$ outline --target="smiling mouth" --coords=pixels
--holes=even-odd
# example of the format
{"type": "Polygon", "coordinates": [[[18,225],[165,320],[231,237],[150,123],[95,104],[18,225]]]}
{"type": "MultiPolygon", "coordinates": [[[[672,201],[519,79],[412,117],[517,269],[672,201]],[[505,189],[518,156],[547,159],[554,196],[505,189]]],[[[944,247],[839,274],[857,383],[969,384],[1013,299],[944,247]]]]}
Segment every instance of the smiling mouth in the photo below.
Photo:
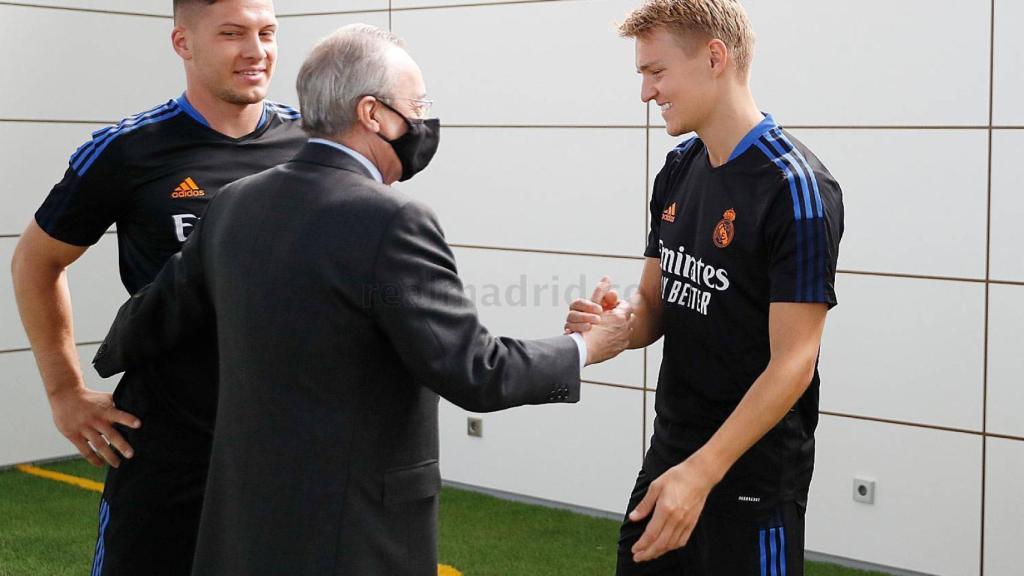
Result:
{"type": "Polygon", "coordinates": [[[251,78],[255,78],[261,76],[265,74],[265,70],[262,69],[258,70],[244,70],[235,73],[244,77],[251,78]]]}
{"type": "Polygon", "coordinates": [[[671,102],[667,102],[665,103],[660,105],[661,112],[663,113],[667,111],[672,108],[672,104],[671,102]]]}

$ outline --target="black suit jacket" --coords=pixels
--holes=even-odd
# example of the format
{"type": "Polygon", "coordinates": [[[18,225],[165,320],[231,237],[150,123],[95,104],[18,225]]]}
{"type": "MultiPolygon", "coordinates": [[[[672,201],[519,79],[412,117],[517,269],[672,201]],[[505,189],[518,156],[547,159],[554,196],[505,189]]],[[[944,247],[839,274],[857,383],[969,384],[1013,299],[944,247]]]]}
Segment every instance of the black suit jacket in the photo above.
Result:
{"type": "Polygon", "coordinates": [[[219,401],[208,483],[193,573],[197,575],[436,575],[436,519],[439,488],[437,394],[470,411],[489,411],[524,405],[579,400],[579,356],[574,342],[564,335],[534,342],[494,337],[479,323],[474,305],[465,296],[451,251],[432,211],[402,193],[374,181],[358,162],[340,150],[311,142],[289,163],[230,184],[216,197],[182,249],[151,285],[124,304],[94,362],[101,375],[112,374],[160,355],[215,319],[219,357],[219,401]]]}

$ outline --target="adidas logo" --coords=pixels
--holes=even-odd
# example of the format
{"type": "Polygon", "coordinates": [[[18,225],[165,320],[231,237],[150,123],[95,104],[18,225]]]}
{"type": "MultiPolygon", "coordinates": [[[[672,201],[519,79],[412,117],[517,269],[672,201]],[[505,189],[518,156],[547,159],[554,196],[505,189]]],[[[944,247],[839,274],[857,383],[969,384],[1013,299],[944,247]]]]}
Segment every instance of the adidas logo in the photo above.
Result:
{"type": "Polygon", "coordinates": [[[171,194],[171,198],[179,198],[198,197],[205,196],[205,191],[196,184],[191,177],[187,177],[184,181],[181,182],[175,190],[171,194]]]}
{"type": "Polygon", "coordinates": [[[662,220],[666,221],[670,223],[674,222],[676,215],[676,203],[672,203],[669,207],[664,210],[662,214],[662,220]]]}

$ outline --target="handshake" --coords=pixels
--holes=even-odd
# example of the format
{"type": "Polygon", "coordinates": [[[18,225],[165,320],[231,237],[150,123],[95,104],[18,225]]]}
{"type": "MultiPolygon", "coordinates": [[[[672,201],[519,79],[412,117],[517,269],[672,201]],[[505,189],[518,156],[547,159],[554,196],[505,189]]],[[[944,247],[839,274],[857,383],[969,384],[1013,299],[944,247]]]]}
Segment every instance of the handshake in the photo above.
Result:
{"type": "Polygon", "coordinates": [[[629,347],[635,318],[633,303],[620,299],[617,292],[611,289],[611,279],[606,276],[601,279],[589,300],[580,298],[571,303],[565,326],[565,334],[579,333],[585,341],[587,350],[586,365],[595,364],[613,358],[629,347]]]}

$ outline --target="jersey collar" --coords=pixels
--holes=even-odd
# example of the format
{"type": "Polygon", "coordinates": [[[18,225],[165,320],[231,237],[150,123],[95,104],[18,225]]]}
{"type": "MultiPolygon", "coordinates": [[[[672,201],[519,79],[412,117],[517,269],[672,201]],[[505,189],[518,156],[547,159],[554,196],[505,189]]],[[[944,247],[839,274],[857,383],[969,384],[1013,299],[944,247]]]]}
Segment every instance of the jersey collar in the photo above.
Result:
{"type": "MultiPolygon", "coordinates": [[[[210,128],[209,122],[194,108],[188,100],[185,92],[176,100],[177,104],[191,117],[205,127],[210,128]]],[[[261,116],[254,132],[259,130],[264,127],[268,119],[268,106],[264,100],[261,116]]]]}
{"type": "Polygon", "coordinates": [[[759,138],[772,129],[778,127],[771,114],[762,113],[765,118],[757,125],[741,140],[732,153],[727,162],[732,160],[740,156],[756,142],[759,138]]]}

